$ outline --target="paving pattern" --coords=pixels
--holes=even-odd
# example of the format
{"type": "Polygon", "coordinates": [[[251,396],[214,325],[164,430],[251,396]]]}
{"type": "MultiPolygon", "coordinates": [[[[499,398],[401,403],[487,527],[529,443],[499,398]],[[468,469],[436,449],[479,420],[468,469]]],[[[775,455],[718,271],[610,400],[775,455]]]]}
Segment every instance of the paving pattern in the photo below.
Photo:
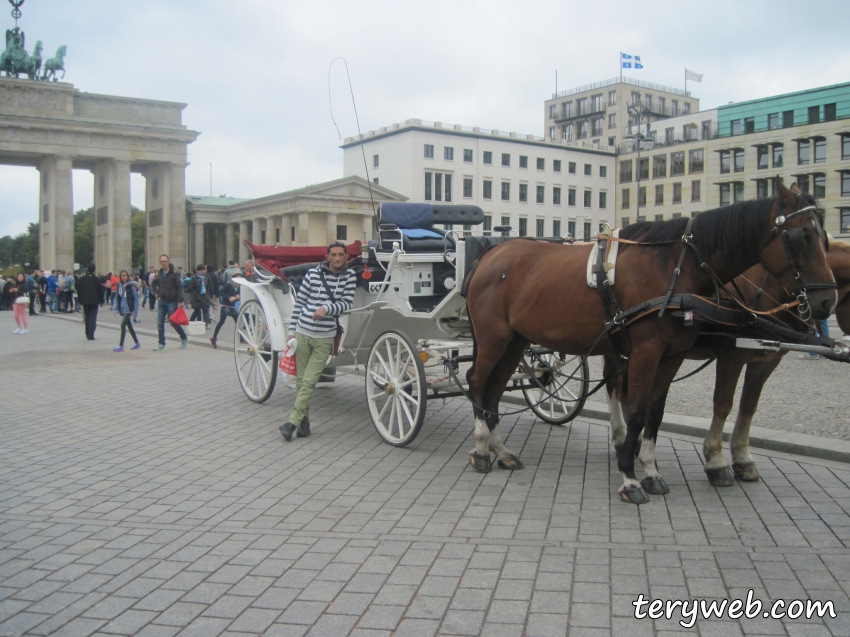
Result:
{"type": "Polygon", "coordinates": [[[621,503],[615,493],[620,483],[604,423],[579,419],[565,427],[551,427],[525,414],[503,421],[506,442],[526,463],[525,471],[478,474],[467,463],[472,441],[469,408],[459,399],[431,403],[422,435],[406,449],[381,444],[367,416],[361,377],[349,375],[315,392],[312,410],[313,436],[286,444],[277,430],[291,406],[292,392],[280,386],[263,406],[248,402],[237,385],[231,353],[198,347],[113,354],[114,331],[99,330],[97,342],[85,342],[78,324],[47,318],[34,319],[31,335],[13,336],[11,316],[0,312],[0,356],[5,399],[0,426],[0,635],[497,635],[850,635],[850,466],[773,454],[757,455],[762,482],[715,490],[705,480],[695,440],[667,436],[658,443],[659,467],[673,491],[640,508],[621,503]],[[692,629],[682,628],[678,619],[635,619],[632,603],[637,598],[672,600],[745,598],[751,588],[755,600],[833,600],[837,618],[698,620],[692,629]]]}

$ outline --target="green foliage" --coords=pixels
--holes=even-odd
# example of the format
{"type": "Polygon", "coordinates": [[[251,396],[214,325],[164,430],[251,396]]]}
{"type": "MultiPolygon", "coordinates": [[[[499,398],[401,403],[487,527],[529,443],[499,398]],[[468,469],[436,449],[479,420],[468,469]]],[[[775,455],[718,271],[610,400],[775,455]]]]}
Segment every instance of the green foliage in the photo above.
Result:
{"type": "Polygon", "coordinates": [[[16,273],[23,269],[30,270],[38,267],[39,263],[39,223],[30,223],[26,232],[13,237],[9,235],[0,238],[0,268],[3,272],[16,273]]]}
{"type": "Polygon", "coordinates": [[[92,207],[86,209],[77,211],[74,216],[74,227],[75,231],[74,246],[74,261],[83,267],[94,260],[94,208],[92,207]]]}
{"type": "Polygon", "coordinates": [[[132,257],[131,264],[134,266],[140,266],[143,271],[146,267],[145,261],[146,257],[145,247],[146,245],[146,212],[135,207],[131,207],[131,247],[132,257]]]}

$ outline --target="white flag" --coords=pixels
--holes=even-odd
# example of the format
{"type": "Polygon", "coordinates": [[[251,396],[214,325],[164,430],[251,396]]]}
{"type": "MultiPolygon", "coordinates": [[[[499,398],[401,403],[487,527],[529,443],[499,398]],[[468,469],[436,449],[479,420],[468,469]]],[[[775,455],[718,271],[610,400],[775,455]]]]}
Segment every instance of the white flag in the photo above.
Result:
{"type": "Polygon", "coordinates": [[[703,74],[697,73],[691,71],[686,69],[686,80],[690,80],[698,83],[702,83],[703,74]]]}

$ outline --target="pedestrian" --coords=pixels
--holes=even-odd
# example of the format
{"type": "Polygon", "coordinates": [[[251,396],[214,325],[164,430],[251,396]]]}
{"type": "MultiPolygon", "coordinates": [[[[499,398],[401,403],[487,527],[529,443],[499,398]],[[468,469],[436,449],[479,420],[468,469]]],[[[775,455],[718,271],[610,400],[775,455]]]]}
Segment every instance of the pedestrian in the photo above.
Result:
{"type": "Polygon", "coordinates": [[[207,265],[206,271],[209,282],[210,316],[210,320],[215,323],[218,319],[218,310],[220,302],[221,287],[220,286],[219,277],[212,265],[207,265]]]}
{"type": "Polygon", "coordinates": [[[222,287],[228,282],[235,276],[242,276],[242,272],[234,260],[229,260],[227,268],[225,269],[220,278],[220,283],[222,287]]]}
{"type": "Polygon", "coordinates": [[[130,277],[131,282],[135,288],[136,294],[136,302],[134,307],[132,319],[133,323],[141,323],[141,321],[138,317],[139,310],[141,305],[139,301],[142,297],[142,286],[138,276],[134,272],[130,277]]]}
{"type": "MultiPolygon", "coordinates": [[[[153,288],[155,296],[159,302],[158,317],[158,343],[154,350],[161,351],[166,348],[165,335],[165,320],[173,314],[178,308],[184,308],[184,299],[183,286],[178,274],[168,256],[164,254],[160,256],[160,269],[156,274],[153,288]]],[[[185,349],[190,341],[181,326],[172,324],[181,339],[181,349],[185,349]]]]}
{"type": "Polygon", "coordinates": [[[154,281],[156,277],[156,274],[154,266],[150,266],[146,279],[148,287],[149,293],[149,307],[150,311],[155,311],[156,300],[156,296],[153,289],[154,281]]]}
{"type": "Polygon", "coordinates": [[[14,317],[18,328],[13,333],[24,334],[29,334],[28,325],[27,311],[29,303],[29,287],[24,273],[19,273],[12,284],[12,288],[15,294],[14,307],[14,317]]]}
{"type": "Polygon", "coordinates": [[[27,278],[29,286],[30,292],[29,316],[37,316],[36,307],[36,303],[38,296],[38,278],[39,276],[38,271],[34,270],[27,278]]]}
{"type": "Polygon", "coordinates": [[[16,278],[9,277],[9,280],[4,287],[2,293],[0,293],[0,306],[5,310],[17,309],[15,305],[17,296],[17,290],[15,283],[16,278]]]}
{"type": "Polygon", "coordinates": [[[80,279],[78,286],[78,298],[83,308],[85,332],[86,338],[91,341],[95,341],[95,332],[97,325],[97,319],[98,309],[102,301],[103,288],[100,277],[96,276],[96,267],[94,263],[90,263],[86,266],[85,273],[80,279]]]}
{"type": "Polygon", "coordinates": [[[210,320],[209,314],[210,302],[210,285],[204,264],[198,264],[195,274],[190,279],[188,292],[193,312],[190,318],[191,321],[204,320],[206,330],[209,326],[210,320]]]}
{"type": "Polygon", "coordinates": [[[221,306],[220,319],[215,329],[213,336],[210,340],[214,349],[217,349],[217,339],[218,335],[225,323],[228,316],[231,316],[237,324],[238,308],[241,298],[239,290],[240,286],[238,282],[231,280],[221,289],[221,306]]]}
{"type": "Polygon", "coordinates": [[[68,272],[65,276],[63,286],[63,292],[65,311],[67,313],[74,313],[74,294],[76,290],[76,283],[72,272],[68,272]]]}
{"type": "Polygon", "coordinates": [[[119,346],[112,350],[116,352],[124,352],[124,344],[126,333],[128,330],[135,343],[131,349],[138,350],[141,346],[132,324],[132,317],[135,307],[137,307],[139,297],[137,289],[129,274],[126,270],[121,270],[119,274],[119,281],[116,288],[116,295],[113,304],[113,312],[116,317],[120,315],[123,317],[121,325],[120,340],[119,346]]]}
{"type": "Polygon", "coordinates": [[[346,264],[346,245],[337,241],[328,245],[327,260],[307,272],[297,294],[288,330],[290,337],[287,345],[295,349],[297,371],[296,386],[296,399],[288,421],[279,428],[285,439],[289,442],[296,431],[299,438],[310,435],[309,410],[309,401],[316,384],[334,347],[334,341],[339,328],[338,316],[352,309],[356,285],[356,275],[346,264]]]}
{"type": "Polygon", "coordinates": [[[58,271],[52,270],[50,274],[47,278],[46,287],[47,304],[51,313],[57,313],[59,309],[59,303],[57,295],[58,288],[58,284],[56,276],[58,271]]]}

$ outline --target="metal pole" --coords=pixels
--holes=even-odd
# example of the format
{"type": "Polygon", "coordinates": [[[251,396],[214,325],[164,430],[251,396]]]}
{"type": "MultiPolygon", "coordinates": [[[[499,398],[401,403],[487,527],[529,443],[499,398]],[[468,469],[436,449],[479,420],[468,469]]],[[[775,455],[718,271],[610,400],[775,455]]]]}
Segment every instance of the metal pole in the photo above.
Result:
{"type": "Polygon", "coordinates": [[[209,177],[210,181],[210,197],[212,197],[212,164],[210,161],[210,173],[209,177]]]}

